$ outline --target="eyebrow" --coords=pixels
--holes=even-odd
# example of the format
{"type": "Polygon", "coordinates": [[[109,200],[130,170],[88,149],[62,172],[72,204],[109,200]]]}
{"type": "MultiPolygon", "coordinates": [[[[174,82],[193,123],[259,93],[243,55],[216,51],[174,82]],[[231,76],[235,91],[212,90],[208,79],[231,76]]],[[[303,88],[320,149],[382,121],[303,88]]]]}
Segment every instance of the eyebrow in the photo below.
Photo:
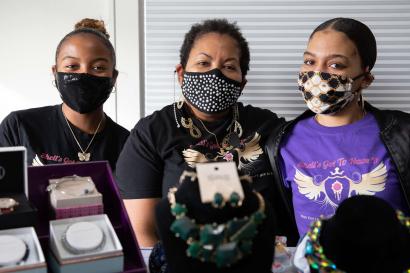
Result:
{"type": "Polygon", "coordinates": [[[234,57],[231,57],[227,59],[226,58],[225,62],[230,61],[235,61],[239,62],[239,60],[238,59],[234,57]]]}
{"type": "MultiPolygon", "coordinates": [[[[234,57],[229,57],[231,58],[227,58],[224,62],[231,61],[238,61],[236,62],[240,61],[238,59],[234,57]]],[[[203,52],[201,52],[197,55],[201,55],[201,54],[206,56],[210,58],[211,60],[212,58],[213,57],[208,54],[203,52]]]]}
{"type": "MultiPolygon", "coordinates": [[[[108,62],[110,61],[106,58],[100,57],[95,59],[94,58],[93,62],[102,61],[108,62]]],[[[71,56],[66,56],[61,60],[69,59],[73,59],[78,60],[79,58],[71,56]]]]}
{"type": "Polygon", "coordinates": [[[106,58],[101,57],[99,58],[95,58],[97,59],[93,60],[93,62],[102,61],[108,62],[110,61],[106,58]]]}
{"type": "MultiPolygon", "coordinates": [[[[331,54],[333,55],[325,56],[330,59],[337,58],[342,58],[348,61],[348,58],[346,56],[339,54],[331,54]]],[[[316,57],[316,55],[308,51],[306,51],[305,50],[304,55],[310,55],[314,57],[316,57]]]]}
{"type": "Polygon", "coordinates": [[[202,52],[201,52],[197,55],[201,55],[201,54],[206,56],[212,59],[212,55],[211,57],[209,54],[202,52]]]}
{"type": "Polygon", "coordinates": [[[78,59],[78,58],[71,56],[66,56],[62,58],[62,60],[69,59],[78,59]]]}

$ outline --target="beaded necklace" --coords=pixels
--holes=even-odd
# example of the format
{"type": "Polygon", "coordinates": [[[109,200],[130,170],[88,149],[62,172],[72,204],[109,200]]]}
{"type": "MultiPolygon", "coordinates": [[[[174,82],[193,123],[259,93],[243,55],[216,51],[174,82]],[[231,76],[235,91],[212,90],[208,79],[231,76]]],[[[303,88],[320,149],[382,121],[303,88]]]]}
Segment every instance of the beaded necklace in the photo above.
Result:
{"type": "MultiPolygon", "coordinates": [[[[175,193],[177,192],[177,187],[169,189],[168,198],[171,208],[171,212],[175,219],[171,225],[170,229],[175,236],[185,241],[188,246],[186,252],[187,256],[205,262],[215,263],[219,268],[224,267],[228,267],[242,259],[244,256],[248,255],[252,252],[253,240],[258,232],[258,226],[265,220],[265,202],[260,193],[253,191],[258,200],[259,206],[257,210],[249,216],[238,218],[234,218],[224,223],[219,224],[215,223],[202,224],[198,224],[192,219],[187,216],[188,210],[186,205],[176,201],[175,193]]],[[[191,181],[195,180],[193,176],[191,181]]]]}
{"type": "MultiPolygon", "coordinates": [[[[346,272],[337,268],[336,264],[326,257],[324,250],[319,241],[321,231],[323,222],[323,219],[312,222],[310,229],[307,234],[308,238],[306,245],[305,256],[307,260],[309,265],[314,269],[321,273],[346,273],[346,272]]],[[[410,233],[410,217],[406,217],[401,211],[397,211],[397,217],[401,224],[408,228],[410,233]]],[[[410,273],[410,267],[408,270],[404,271],[404,273],[410,273]]]]}

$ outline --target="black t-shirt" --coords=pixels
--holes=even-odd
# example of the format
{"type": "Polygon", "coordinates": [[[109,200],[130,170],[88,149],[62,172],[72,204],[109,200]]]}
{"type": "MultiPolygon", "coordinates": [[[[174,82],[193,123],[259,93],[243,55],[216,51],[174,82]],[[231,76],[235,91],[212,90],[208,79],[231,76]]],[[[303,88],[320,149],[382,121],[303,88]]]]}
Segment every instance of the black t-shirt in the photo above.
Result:
{"type": "MultiPolygon", "coordinates": [[[[79,162],[78,152],[81,151],[72,134],[67,124],[61,109],[61,105],[55,105],[12,112],[3,120],[0,126],[0,146],[25,146],[27,149],[27,160],[29,165],[38,165],[79,162]]],[[[107,160],[114,171],[116,162],[126,140],[129,135],[129,131],[117,124],[110,118],[106,116],[105,126],[101,132],[97,133],[87,152],[90,152],[90,161],[107,160]]],[[[78,129],[74,125],[70,124],[75,135],[83,149],[87,147],[94,135],[85,133],[78,129]]]]}
{"type": "Polygon", "coordinates": [[[196,162],[221,161],[235,161],[241,173],[250,175],[253,179],[253,185],[255,189],[261,192],[267,197],[272,195],[273,180],[272,171],[267,156],[264,152],[263,147],[269,132],[275,127],[280,125],[284,120],[278,118],[273,112],[250,106],[244,106],[238,102],[239,122],[243,130],[242,135],[236,143],[235,148],[221,149],[223,139],[229,132],[227,131],[232,121],[232,113],[222,120],[205,124],[208,130],[216,135],[218,139],[217,144],[215,136],[206,131],[200,121],[192,117],[185,104],[179,109],[175,107],[178,122],[181,126],[177,128],[173,105],[169,105],[147,117],[140,120],[132,131],[117,162],[117,180],[123,199],[159,198],[166,195],[169,189],[177,184],[183,171],[190,167],[194,167],[196,162]],[[186,118],[191,117],[195,126],[201,131],[202,136],[198,138],[192,136],[189,129],[183,126],[181,117],[185,117],[185,126],[188,122],[186,118]]]}

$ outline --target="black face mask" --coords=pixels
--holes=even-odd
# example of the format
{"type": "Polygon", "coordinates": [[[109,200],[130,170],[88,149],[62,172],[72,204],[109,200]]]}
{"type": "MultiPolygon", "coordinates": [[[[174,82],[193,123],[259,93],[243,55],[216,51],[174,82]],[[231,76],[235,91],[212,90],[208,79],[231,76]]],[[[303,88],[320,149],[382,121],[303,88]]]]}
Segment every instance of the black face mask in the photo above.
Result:
{"type": "Polygon", "coordinates": [[[73,110],[82,114],[92,112],[101,106],[109,97],[113,87],[113,79],[109,77],[100,77],[84,73],[70,73],[56,72],[56,86],[64,103],[65,103],[73,110]]]}

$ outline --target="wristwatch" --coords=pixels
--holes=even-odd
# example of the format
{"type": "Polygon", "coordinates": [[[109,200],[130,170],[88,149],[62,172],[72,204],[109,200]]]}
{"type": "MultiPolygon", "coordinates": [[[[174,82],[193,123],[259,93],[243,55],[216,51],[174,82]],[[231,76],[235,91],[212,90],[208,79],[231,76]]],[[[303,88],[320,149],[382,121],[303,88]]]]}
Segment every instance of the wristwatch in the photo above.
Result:
{"type": "Polygon", "coordinates": [[[28,258],[29,254],[29,249],[26,243],[21,239],[15,236],[9,235],[0,235],[0,268],[5,267],[9,267],[13,266],[20,265],[28,258]]]}
{"type": "Polygon", "coordinates": [[[93,223],[89,222],[78,222],[68,226],[61,238],[63,246],[70,252],[74,254],[83,254],[96,251],[100,249],[104,246],[105,241],[105,237],[104,233],[101,228],[97,225],[93,223]]]}
{"type": "Polygon", "coordinates": [[[15,199],[11,198],[0,198],[0,214],[6,214],[14,211],[15,207],[19,205],[19,204],[15,199]]]}
{"type": "Polygon", "coordinates": [[[55,182],[51,184],[47,187],[47,191],[51,192],[52,191],[57,191],[62,194],[74,197],[78,197],[90,194],[95,192],[96,190],[95,186],[91,178],[92,177],[83,177],[75,175],[73,176],[69,176],[63,177],[59,179],[55,182]]]}

